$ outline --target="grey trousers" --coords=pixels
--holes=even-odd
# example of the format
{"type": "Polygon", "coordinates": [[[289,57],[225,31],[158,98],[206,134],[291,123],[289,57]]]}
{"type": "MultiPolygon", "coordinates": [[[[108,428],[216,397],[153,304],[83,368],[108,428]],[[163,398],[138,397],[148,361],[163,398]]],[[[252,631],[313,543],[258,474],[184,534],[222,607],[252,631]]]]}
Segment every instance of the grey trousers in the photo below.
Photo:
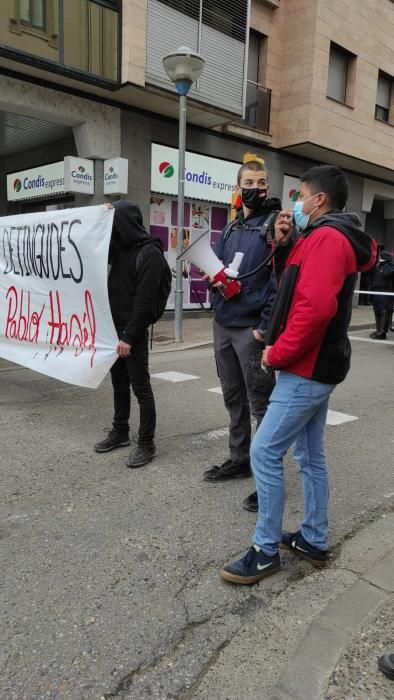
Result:
{"type": "Polygon", "coordinates": [[[270,367],[267,373],[261,369],[261,361],[264,345],[255,339],[251,327],[242,328],[224,327],[214,321],[214,352],[225,404],[230,416],[230,429],[229,442],[230,456],[233,463],[245,463],[250,461],[249,451],[251,442],[251,412],[259,425],[266,412],[270,395],[275,385],[275,373],[270,367]]]}

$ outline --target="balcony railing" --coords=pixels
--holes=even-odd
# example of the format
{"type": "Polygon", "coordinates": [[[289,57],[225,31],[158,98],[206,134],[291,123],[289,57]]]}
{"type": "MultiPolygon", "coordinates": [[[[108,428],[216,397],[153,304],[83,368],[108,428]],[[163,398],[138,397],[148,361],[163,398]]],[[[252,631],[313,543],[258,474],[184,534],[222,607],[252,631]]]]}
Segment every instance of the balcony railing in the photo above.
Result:
{"type": "Polygon", "coordinates": [[[246,98],[245,117],[242,121],[242,123],[265,133],[269,133],[271,104],[271,90],[259,84],[248,81],[247,83],[246,98]]]}

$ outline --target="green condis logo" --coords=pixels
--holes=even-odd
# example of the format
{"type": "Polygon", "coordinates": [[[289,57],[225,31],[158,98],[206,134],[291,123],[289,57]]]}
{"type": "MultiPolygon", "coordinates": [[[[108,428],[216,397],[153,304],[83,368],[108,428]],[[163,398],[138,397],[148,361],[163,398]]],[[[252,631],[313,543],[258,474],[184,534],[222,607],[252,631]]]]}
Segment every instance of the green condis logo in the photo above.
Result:
{"type": "Polygon", "coordinates": [[[13,187],[15,192],[20,192],[22,185],[21,180],[18,178],[14,180],[13,187]]]}
{"type": "Polygon", "coordinates": [[[169,162],[163,161],[159,166],[159,171],[164,177],[169,178],[173,176],[174,174],[174,168],[169,162]]]}

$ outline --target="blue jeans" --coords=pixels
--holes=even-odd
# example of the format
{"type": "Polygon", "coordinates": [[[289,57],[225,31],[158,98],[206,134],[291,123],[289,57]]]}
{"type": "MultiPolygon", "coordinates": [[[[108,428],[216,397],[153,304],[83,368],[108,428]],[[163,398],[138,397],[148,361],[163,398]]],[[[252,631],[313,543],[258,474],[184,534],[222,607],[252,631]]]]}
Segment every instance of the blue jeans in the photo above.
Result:
{"type": "Polygon", "coordinates": [[[282,521],[284,506],[284,491],[283,458],[290,446],[294,444],[294,457],[299,462],[304,494],[304,518],[301,528],[302,535],[309,544],[321,550],[327,550],[328,524],[327,516],[329,493],[328,472],[323,443],[329,398],[335,386],[314,381],[281,371],[271,397],[267,412],[255,435],[251,448],[251,463],[257,487],[259,509],[258,520],[252,542],[261,547],[265,554],[272,556],[277,553],[282,534],[282,521]]]}

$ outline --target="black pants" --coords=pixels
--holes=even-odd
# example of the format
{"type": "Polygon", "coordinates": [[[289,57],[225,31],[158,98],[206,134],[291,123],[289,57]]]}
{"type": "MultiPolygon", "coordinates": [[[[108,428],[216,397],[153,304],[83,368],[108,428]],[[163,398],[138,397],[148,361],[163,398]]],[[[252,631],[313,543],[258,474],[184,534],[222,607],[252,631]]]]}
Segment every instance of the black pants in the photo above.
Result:
{"type": "Polygon", "coordinates": [[[130,403],[131,403],[130,386],[139,404],[140,418],[138,437],[138,444],[153,444],[156,424],[156,413],[154,397],[150,381],[148,362],[148,331],[143,338],[135,342],[132,346],[131,355],[127,358],[119,358],[111,368],[111,375],[114,393],[114,409],[113,430],[123,436],[128,437],[129,431],[130,403]]]}

